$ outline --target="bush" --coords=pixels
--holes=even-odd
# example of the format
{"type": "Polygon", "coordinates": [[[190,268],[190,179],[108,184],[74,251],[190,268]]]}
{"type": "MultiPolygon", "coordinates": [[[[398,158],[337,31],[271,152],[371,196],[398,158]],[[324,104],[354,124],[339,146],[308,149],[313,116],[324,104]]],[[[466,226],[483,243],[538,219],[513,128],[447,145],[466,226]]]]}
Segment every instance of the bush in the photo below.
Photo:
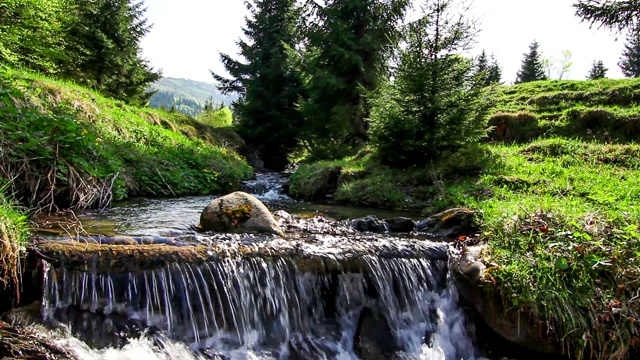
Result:
{"type": "Polygon", "coordinates": [[[224,107],[215,110],[213,109],[203,112],[197,119],[208,125],[215,127],[228,127],[232,125],[233,121],[233,115],[231,111],[228,107],[224,107]]]}
{"type": "Polygon", "coordinates": [[[522,142],[531,140],[537,137],[540,133],[540,131],[537,117],[533,114],[528,112],[520,112],[516,114],[500,112],[490,116],[488,124],[492,129],[489,134],[490,140],[494,141],[517,142],[522,142]]]}

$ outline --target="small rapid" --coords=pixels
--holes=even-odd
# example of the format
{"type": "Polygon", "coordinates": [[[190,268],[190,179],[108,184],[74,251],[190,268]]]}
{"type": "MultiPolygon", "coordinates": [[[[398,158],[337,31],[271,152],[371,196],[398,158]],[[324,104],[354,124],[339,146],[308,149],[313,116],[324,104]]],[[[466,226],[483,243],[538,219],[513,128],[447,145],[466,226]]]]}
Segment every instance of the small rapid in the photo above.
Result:
{"type": "MultiPolygon", "coordinates": [[[[472,328],[458,304],[458,296],[450,278],[447,245],[413,237],[382,234],[357,234],[351,229],[338,229],[340,222],[300,217],[286,225],[287,237],[196,235],[198,243],[216,247],[217,254],[197,263],[174,260],[152,267],[117,267],[93,263],[71,267],[46,264],[41,310],[44,322],[53,329],[51,336],[58,345],[70,350],[82,359],[343,359],[472,360],[480,358],[469,333],[472,328]]],[[[192,197],[166,200],[140,199],[100,214],[90,213],[78,217],[85,230],[105,233],[104,222],[113,233],[131,235],[194,234],[191,229],[199,213],[210,198],[192,197]]],[[[286,177],[280,174],[259,174],[255,180],[246,183],[244,188],[272,207],[294,202],[281,192],[286,177]]]]}

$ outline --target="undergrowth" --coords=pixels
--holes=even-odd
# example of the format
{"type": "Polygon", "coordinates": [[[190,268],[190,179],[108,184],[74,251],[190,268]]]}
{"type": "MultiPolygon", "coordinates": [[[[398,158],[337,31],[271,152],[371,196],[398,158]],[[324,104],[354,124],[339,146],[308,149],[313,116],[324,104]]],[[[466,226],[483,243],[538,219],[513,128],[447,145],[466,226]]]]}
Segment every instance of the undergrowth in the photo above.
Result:
{"type": "Polygon", "coordinates": [[[27,216],[22,212],[18,208],[6,195],[7,184],[0,184],[0,289],[5,290],[11,290],[15,293],[16,301],[19,301],[20,261],[27,244],[29,232],[29,226],[27,216]]]}
{"type": "Polygon", "coordinates": [[[103,207],[129,196],[169,196],[220,193],[236,189],[242,180],[251,175],[251,168],[233,150],[242,142],[232,130],[214,128],[183,115],[145,108],[132,107],[70,83],[56,81],[36,74],[3,68],[0,72],[0,175],[11,182],[11,190],[20,200],[37,209],[54,210],[58,207],[103,207]]]}

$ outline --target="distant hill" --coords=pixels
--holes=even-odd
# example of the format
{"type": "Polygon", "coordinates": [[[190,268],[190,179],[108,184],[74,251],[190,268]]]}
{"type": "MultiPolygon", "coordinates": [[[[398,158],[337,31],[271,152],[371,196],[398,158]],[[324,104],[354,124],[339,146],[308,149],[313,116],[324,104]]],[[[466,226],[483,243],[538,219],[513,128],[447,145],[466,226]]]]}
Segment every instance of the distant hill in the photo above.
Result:
{"type": "Polygon", "coordinates": [[[221,94],[217,89],[215,84],[187,79],[169,78],[163,78],[152,84],[149,90],[156,90],[157,92],[150,100],[151,107],[158,108],[163,107],[168,110],[174,107],[176,111],[192,116],[197,116],[202,112],[202,108],[206,100],[212,97],[214,105],[222,103],[227,106],[238,97],[234,95],[230,96],[221,94]]]}

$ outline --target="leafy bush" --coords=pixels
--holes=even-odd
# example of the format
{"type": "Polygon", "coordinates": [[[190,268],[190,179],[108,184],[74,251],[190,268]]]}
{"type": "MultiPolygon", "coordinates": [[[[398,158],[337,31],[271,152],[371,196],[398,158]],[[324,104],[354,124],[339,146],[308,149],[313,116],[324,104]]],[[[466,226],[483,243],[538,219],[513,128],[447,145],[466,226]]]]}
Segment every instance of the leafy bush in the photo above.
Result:
{"type": "Polygon", "coordinates": [[[233,121],[233,114],[231,110],[227,107],[223,107],[219,109],[213,109],[205,111],[199,116],[198,115],[198,120],[208,125],[215,127],[228,127],[232,125],[233,121]]]}

